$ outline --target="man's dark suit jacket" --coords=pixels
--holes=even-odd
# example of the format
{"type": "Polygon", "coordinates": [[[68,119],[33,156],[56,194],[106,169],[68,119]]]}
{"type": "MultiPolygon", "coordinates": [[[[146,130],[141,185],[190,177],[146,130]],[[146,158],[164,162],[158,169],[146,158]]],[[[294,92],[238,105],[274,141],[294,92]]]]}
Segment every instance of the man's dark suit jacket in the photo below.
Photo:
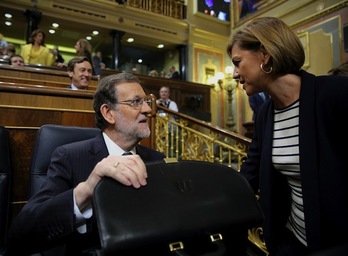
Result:
{"type": "MultiPolygon", "coordinates": [[[[97,163],[109,155],[105,142],[101,133],[95,138],[58,147],[52,155],[52,160],[47,173],[47,179],[40,192],[33,196],[24,207],[15,219],[10,232],[10,249],[15,251],[14,255],[23,255],[22,250],[54,247],[56,245],[60,246],[65,243],[66,252],[55,255],[80,255],[83,250],[99,245],[99,240],[96,222],[93,216],[87,224],[88,230],[86,234],[79,234],[75,228],[75,220],[73,198],[73,189],[81,182],[86,180],[97,163]]],[[[145,163],[163,159],[165,155],[152,149],[137,144],[136,151],[145,163]]]]}
{"type": "Polygon", "coordinates": [[[262,105],[269,99],[269,95],[267,93],[263,92],[265,99],[261,97],[259,93],[254,94],[250,96],[249,97],[249,104],[253,111],[253,115],[252,120],[254,121],[255,116],[262,105]]]}
{"type": "MultiPolygon", "coordinates": [[[[340,76],[315,76],[302,70],[301,74],[301,85],[299,111],[299,148],[300,170],[302,186],[308,248],[312,252],[333,246],[348,243],[348,214],[348,174],[347,151],[343,148],[348,145],[348,138],[342,130],[342,121],[347,116],[348,108],[348,77],[340,76]]],[[[274,106],[271,100],[261,106],[255,120],[255,131],[252,143],[249,148],[248,157],[241,167],[241,172],[249,181],[255,192],[260,194],[260,201],[265,217],[263,234],[265,238],[267,246],[272,255],[273,245],[280,236],[280,229],[284,228],[286,222],[289,215],[291,199],[286,177],[273,167],[272,158],[272,151],[274,116],[274,106]]]]}
{"type": "Polygon", "coordinates": [[[176,71],[172,73],[170,77],[170,79],[180,79],[180,75],[178,71],[176,71]]]}

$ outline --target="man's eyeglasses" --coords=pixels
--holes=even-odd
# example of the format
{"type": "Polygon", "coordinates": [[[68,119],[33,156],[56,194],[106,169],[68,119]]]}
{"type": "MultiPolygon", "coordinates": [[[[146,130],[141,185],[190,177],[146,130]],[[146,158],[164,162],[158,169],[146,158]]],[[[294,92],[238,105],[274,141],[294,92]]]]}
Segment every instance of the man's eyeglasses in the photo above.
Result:
{"type": "Polygon", "coordinates": [[[133,107],[134,108],[140,108],[142,107],[144,102],[146,102],[150,107],[152,104],[152,100],[150,99],[142,98],[144,99],[140,98],[139,99],[127,100],[116,102],[116,104],[125,104],[133,107]]]}

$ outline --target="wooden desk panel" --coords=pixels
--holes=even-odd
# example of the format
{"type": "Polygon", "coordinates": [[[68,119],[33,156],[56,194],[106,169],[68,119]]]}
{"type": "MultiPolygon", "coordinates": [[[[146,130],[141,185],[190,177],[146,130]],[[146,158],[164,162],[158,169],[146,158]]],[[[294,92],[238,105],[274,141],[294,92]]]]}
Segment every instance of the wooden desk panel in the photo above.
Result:
{"type": "MultiPolygon", "coordinates": [[[[47,68],[38,66],[36,67],[28,66],[20,67],[16,67],[5,64],[0,64],[0,76],[4,76],[11,77],[27,79],[33,79],[45,81],[58,82],[65,83],[67,86],[71,84],[71,81],[68,75],[67,71],[62,70],[58,69],[47,68]]],[[[95,88],[98,82],[98,78],[94,76],[91,80],[90,85],[95,88]]]]}
{"type": "Polygon", "coordinates": [[[74,91],[67,89],[40,87],[22,84],[18,85],[13,85],[0,84],[0,124],[4,126],[9,130],[10,134],[11,167],[12,171],[11,214],[11,218],[15,216],[25,203],[28,198],[29,184],[29,173],[33,146],[38,129],[45,124],[53,124],[88,127],[95,127],[95,114],[93,110],[93,92],[83,91],[74,91]]]}

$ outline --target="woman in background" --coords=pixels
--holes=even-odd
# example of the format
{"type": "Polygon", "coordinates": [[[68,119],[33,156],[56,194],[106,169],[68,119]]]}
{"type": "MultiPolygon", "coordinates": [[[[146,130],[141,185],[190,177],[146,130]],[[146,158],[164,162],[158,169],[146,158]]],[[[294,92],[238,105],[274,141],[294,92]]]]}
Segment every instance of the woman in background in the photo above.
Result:
{"type": "Polygon", "coordinates": [[[79,39],[76,43],[74,47],[76,51],[77,56],[86,57],[92,65],[93,70],[92,74],[95,75],[96,75],[94,65],[93,67],[92,51],[92,47],[88,40],[84,39],[79,39]]]}
{"type": "Polygon", "coordinates": [[[21,56],[23,57],[25,65],[26,64],[38,64],[46,66],[52,66],[55,62],[56,58],[46,46],[45,48],[45,34],[42,30],[38,29],[33,31],[29,40],[29,43],[23,46],[22,47],[21,56]]]}

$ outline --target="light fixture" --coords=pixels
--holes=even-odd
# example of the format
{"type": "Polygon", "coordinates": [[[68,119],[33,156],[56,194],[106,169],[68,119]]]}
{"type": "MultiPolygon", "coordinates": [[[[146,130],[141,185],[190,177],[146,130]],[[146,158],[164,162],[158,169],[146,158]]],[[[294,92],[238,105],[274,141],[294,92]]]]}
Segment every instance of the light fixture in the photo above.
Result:
{"type": "Polygon", "coordinates": [[[128,37],[127,42],[131,43],[134,42],[134,38],[129,38],[128,37]]]}
{"type": "Polygon", "coordinates": [[[99,31],[96,31],[96,30],[92,32],[94,36],[95,35],[98,35],[99,33],[99,31]]]}
{"type": "Polygon", "coordinates": [[[52,34],[56,33],[55,32],[55,30],[53,29],[49,29],[49,33],[52,34]]]}
{"type": "Polygon", "coordinates": [[[234,70],[232,66],[226,66],[225,71],[225,73],[230,75],[231,73],[232,75],[234,70]]]}
{"type": "Polygon", "coordinates": [[[12,22],[8,21],[5,21],[5,25],[10,26],[12,25],[12,22]]]}
{"type": "Polygon", "coordinates": [[[210,76],[212,77],[209,77],[207,81],[209,83],[207,84],[214,85],[217,83],[217,78],[214,76],[210,76]]]}
{"type": "Polygon", "coordinates": [[[12,14],[8,13],[4,13],[6,14],[4,15],[7,19],[11,19],[12,18],[12,14]]]}
{"type": "Polygon", "coordinates": [[[59,24],[57,23],[52,23],[52,27],[57,28],[59,27],[59,24]]]}
{"type": "Polygon", "coordinates": [[[223,80],[224,78],[224,73],[222,72],[217,72],[216,77],[218,80],[223,80]]]}
{"type": "Polygon", "coordinates": [[[157,48],[162,49],[160,48],[164,48],[164,44],[159,44],[158,43],[157,48]]]}
{"type": "Polygon", "coordinates": [[[142,63],[144,61],[142,59],[138,59],[138,63],[142,63]]]}
{"type": "Polygon", "coordinates": [[[87,40],[91,40],[93,38],[90,36],[86,36],[86,37],[87,40]]]}
{"type": "Polygon", "coordinates": [[[218,85],[219,85],[221,91],[223,89],[222,84],[223,84],[224,74],[223,72],[218,72],[216,75],[218,85]]]}

